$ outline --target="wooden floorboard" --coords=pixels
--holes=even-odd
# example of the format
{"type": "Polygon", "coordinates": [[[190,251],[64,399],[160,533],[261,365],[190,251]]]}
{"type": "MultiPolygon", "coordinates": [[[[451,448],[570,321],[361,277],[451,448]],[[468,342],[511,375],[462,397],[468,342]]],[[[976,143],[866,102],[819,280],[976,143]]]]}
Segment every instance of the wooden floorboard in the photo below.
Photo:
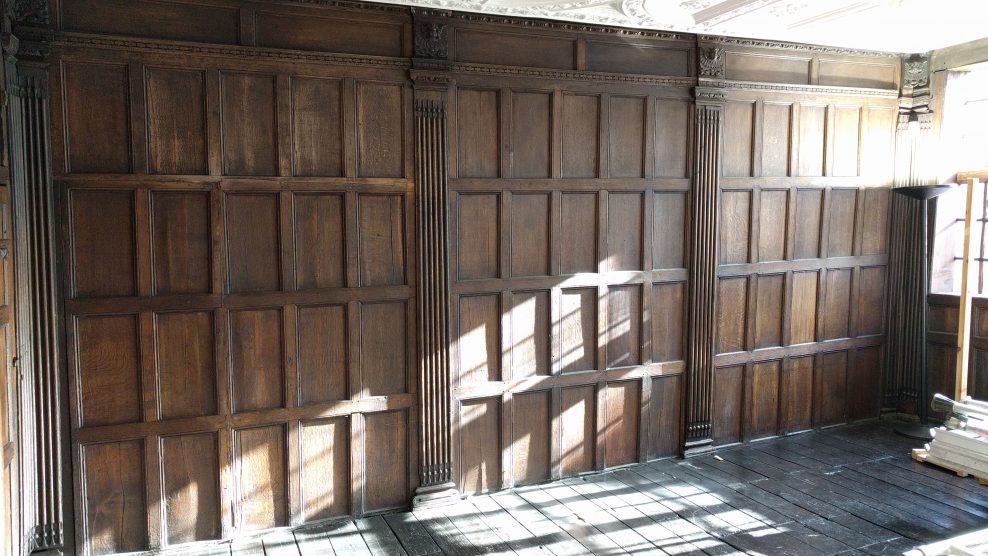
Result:
{"type": "Polygon", "coordinates": [[[615,555],[724,555],[747,554],[809,556],[899,554],[920,545],[988,526],[988,488],[939,468],[911,461],[909,450],[920,443],[895,435],[889,425],[871,422],[724,447],[683,460],[669,459],[468,498],[457,505],[346,520],[329,521],[275,531],[229,543],[187,545],[163,554],[220,554],[232,556],[365,555],[405,556],[515,554],[524,556],[615,555]]]}

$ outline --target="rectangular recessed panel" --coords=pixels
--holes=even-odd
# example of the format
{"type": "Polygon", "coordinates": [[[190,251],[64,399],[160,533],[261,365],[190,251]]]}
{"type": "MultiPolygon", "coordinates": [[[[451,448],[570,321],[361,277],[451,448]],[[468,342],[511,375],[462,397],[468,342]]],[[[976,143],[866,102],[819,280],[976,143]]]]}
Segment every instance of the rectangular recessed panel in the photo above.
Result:
{"type": "Polygon", "coordinates": [[[511,178],[549,178],[549,160],[551,125],[551,95],[546,93],[534,93],[514,92],[511,97],[512,112],[510,146],[511,150],[511,178]]]}
{"type": "Polygon", "coordinates": [[[210,415],[217,413],[214,319],[210,311],[181,313],[157,313],[156,318],[157,349],[156,358],[160,407],[162,418],[192,417],[210,415]]]}
{"type": "Polygon", "coordinates": [[[856,334],[860,336],[880,334],[883,330],[886,278],[885,267],[877,266],[875,267],[862,267],[860,273],[857,307],[857,327],[856,334]]]}
{"type": "Polygon", "coordinates": [[[140,344],[137,315],[114,315],[110,316],[91,316],[78,318],[76,331],[79,390],[81,406],[81,423],[83,427],[137,422],[142,420],[142,386],[140,360],[140,344]]]}
{"type": "Polygon", "coordinates": [[[512,379],[548,374],[550,369],[550,291],[527,291],[512,293],[513,306],[511,314],[511,337],[512,379]]]}
{"type": "Polygon", "coordinates": [[[547,480],[550,475],[550,463],[551,393],[547,391],[515,394],[512,399],[513,414],[511,456],[512,466],[512,475],[515,485],[519,485],[547,480]]]}
{"type": "Polygon", "coordinates": [[[230,371],[232,377],[234,412],[240,412],[279,407],[283,405],[283,389],[284,385],[282,313],[280,309],[234,310],[229,313],[230,331],[231,366],[230,371]]]}
{"type": "Polygon", "coordinates": [[[789,191],[784,190],[762,190],[760,194],[759,241],[759,261],[777,261],[785,259],[785,247],[787,235],[787,220],[788,212],[787,207],[789,191]]]}
{"type": "Polygon", "coordinates": [[[402,56],[403,30],[399,21],[377,22],[346,18],[315,17],[312,12],[292,13],[275,13],[258,10],[256,16],[256,46],[284,49],[396,57],[402,56]]]}
{"type": "Polygon", "coordinates": [[[854,420],[874,418],[878,416],[881,408],[880,399],[881,385],[881,347],[870,347],[857,350],[855,355],[853,372],[848,372],[848,418],[854,420]]]}
{"type": "Polygon", "coordinates": [[[816,258],[820,256],[820,238],[822,199],[822,189],[801,189],[796,191],[796,211],[795,218],[797,225],[795,226],[794,259],[816,258]]]}
{"type": "Polygon", "coordinates": [[[686,301],[686,283],[682,282],[674,283],[658,283],[652,285],[651,316],[652,338],[652,358],[654,362],[674,361],[683,360],[684,330],[685,316],[684,309],[686,301]]]}
{"type": "Polygon", "coordinates": [[[402,177],[404,173],[404,98],[402,85],[359,83],[357,91],[358,159],[357,169],[359,177],[402,177]]]}
{"type": "Polygon", "coordinates": [[[763,109],[762,144],[761,158],[762,168],[762,176],[771,177],[783,177],[789,174],[792,108],[792,104],[765,103],[763,109]]]}
{"type": "Polygon", "coordinates": [[[486,194],[474,195],[458,195],[456,247],[457,251],[457,275],[460,280],[464,280],[497,277],[499,270],[499,196],[495,194],[486,194]]]}
{"type": "Polygon", "coordinates": [[[207,174],[205,72],[149,68],[146,72],[148,143],[150,172],[158,174],[207,174]]]}
{"type": "Polygon", "coordinates": [[[302,506],[305,521],[309,521],[345,515],[349,513],[350,490],[351,480],[350,470],[349,419],[344,417],[305,422],[300,426],[302,506]]]}
{"type": "Polygon", "coordinates": [[[805,105],[800,105],[798,138],[799,142],[798,157],[799,164],[798,175],[803,176],[822,176],[823,172],[825,141],[825,122],[826,110],[824,106],[805,105]]]}
{"type": "Polygon", "coordinates": [[[679,100],[657,99],[655,103],[655,177],[685,178],[688,174],[687,163],[687,155],[689,144],[689,131],[692,107],[689,102],[679,100]]]}
{"type": "Polygon", "coordinates": [[[685,268],[685,240],[687,236],[686,223],[687,214],[686,193],[672,192],[668,193],[656,193],[653,198],[652,263],[653,269],[685,268]]]}
{"type": "Polygon", "coordinates": [[[458,485],[461,491],[467,493],[476,493],[499,489],[501,484],[500,400],[495,398],[462,402],[460,420],[461,425],[460,442],[460,472],[461,478],[458,485]]]}
{"type": "Polygon", "coordinates": [[[561,239],[555,243],[560,253],[560,273],[565,274],[573,274],[581,272],[596,272],[598,263],[597,256],[597,232],[598,226],[597,193],[562,193],[561,198],[561,239]]]}
{"type": "Polygon", "coordinates": [[[599,156],[599,122],[600,96],[565,94],[563,98],[562,133],[562,178],[591,178],[597,176],[599,156]]]}
{"type": "Polygon", "coordinates": [[[747,177],[752,175],[753,137],[754,127],[754,102],[728,102],[724,108],[723,147],[724,148],[722,166],[723,175],[729,177],[747,177]]]}
{"type": "Polygon", "coordinates": [[[363,391],[365,395],[376,396],[402,393],[407,392],[406,312],[406,302],[362,303],[360,311],[360,355],[363,391]]]}
{"type": "Polygon", "coordinates": [[[607,328],[608,332],[606,349],[608,368],[636,365],[641,363],[641,338],[642,308],[641,287],[637,285],[632,286],[611,286],[608,291],[607,306],[608,317],[607,328]]]}
{"type": "Polygon", "coordinates": [[[343,287],[345,283],[345,223],[343,194],[296,194],[294,200],[295,268],[297,287],[301,289],[309,289],[343,287]]]}
{"type": "Polygon", "coordinates": [[[823,333],[822,340],[841,338],[848,336],[849,328],[851,284],[852,269],[833,269],[828,271],[825,283],[825,304],[823,308],[823,333]]]}
{"type": "Polygon", "coordinates": [[[134,194],[130,191],[88,190],[76,190],[71,193],[71,218],[72,268],[76,297],[89,297],[131,296],[137,294],[136,257],[134,213],[134,194]]]}
{"type": "Polygon", "coordinates": [[[563,372],[572,371],[589,370],[596,367],[597,334],[597,289],[583,289],[563,290],[561,294],[559,328],[561,356],[561,368],[563,372]]]}
{"type": "Polygon", "coordinates": [[[500,321],[500,303],[498,294],[483,295],[464,296],[459,298],[459,335],[457,341],[459,349],[459,380],[461,384],[500,380],[500,340],[501,336],[500,321]]]}
{"type": "Polygon", "coordinates": [[[400,285],[405,283],[405,246],[403,197],[399,195],[359,195],[358,200],[358,256],[361,286],[400,285]]]}
{"type": "Polygon", "coordinates": [[[804,356],[790,359],[786,365],[784,384],[781,401],[783,426],[788,432],[795,432],[808,429],[812,427],[813,401],[813,374],[815,356],[804,356]]]}
{"type": "Polygon", "coordinates": [[[887,252],[888,238],[889,204],[890,188],[868,188],[864,190],[864,207],[865,217],[862,233],[862,255],[881,254],[887,252]]]}
{"type": "Polygon", "coordinates": [[[657,377],[651,378],[652,382],[651,394],[649,400],[649,417],[651,421],[649,426],[648,453],[648,459],[672,456],[678,453],[680,446],[680,425],[682,390],[682,379],[678,374],[666,377],[657,377]]]}
{"type": "Polygon", "coordinates": [[[513,194],[511,198],[511,255],[510,260],[512,276],[540,276],[549,274],[550,239],[549,226],[549,218],[550,198],[548,194],[513,194]]]}
{"type": "Polygon", "coordinates": [[[645,110],[645,98],[612,96],[610,100],[609,113],[609,177],[616,178],[622,177],[631,178],[644,177],[645,124],[644,120],[645,110]]]}
{"type": "Polygon", "coordinates": [[[202,433],[189,435],[163,437],[161,441],[162,481],[167,543],[171,544],[216,539],[221,536],[220,523],[220,502],[218,445],[216,433],[202,433]]]}
{"type": "Polygon", "coordinates": [[[751,434],[754,438],[777,435],[779,427],[778,421],[779,405],[779,386],[781,361],[768,361],[752,365],[752,382],[751,434]]]}
{"type": "Polygon", "coordinates": [[[59,5],[61,28],[65,30],[94,32],[107,35],[120,35],[139,36],[209,43],[237,44],[239,33],[239,10],[232,6],[214,6],[165,2],[146,2],[136,3],[131,0],[99,0],[83,2],[66,2],[59,5]]]}
{"type": "Polygon", "coordinates": [[[65,62],[62,68],[66,134],[67,170],[72,173],[127,173],[131,171],[129,73],[127,65],[65,62]]]}
{"type": "Polygon", "coordinates": [[[790,344],[806,343],[815,341],[817,305],[818,271],[809,271],[807,272],[793,272],[793,281],[792,306],[790,312],[790,344]]]}
{"type": "Polygon", "coordinates": [[[820,406],[820,426],[839,424],[846,421],[847,375],[848,352],[844,351],[824,353],[821,374],[821,389],[818,399],[820,406]]]}
{"type": "Polygon", "coordinates": [[[857,189],[834,189],[830,193],[829,224],[828,257],[849,256],[853,254],[853,246],[855,227],[855,213],[857,194],[857,189]]]}
{"type": "Polygon", "coordinates": [[[223,163],[224,175],[251,175],[272,176],[278,174],[278,161],[276,79],[271,75],[230,73],[221,75],[222,95],[222,127],[223,163]]]}
{"type": "Polygon", "coordinates": [[[284,425],[234,430],[234,451],[235,465],[234,469],[237,492],[235,510],[238,514],[238,522],[245,531],[257,530],[288,525],[288,490],[286,437],[284,425]]]}
{"type": "Polygon", "coordinates": [[[785,275],[762,275],[757,277],[757,308],[755,318],[755,349],[781,345],[785,279],[785,275]]]}
{"type": "Polygon", "coordinates": [[[307,404],[348,399],[347,339],[347,320],[346,307],[342,305],[328,305],[302,307],[298,307],[298,372],[299,404],[307,404]]]}
{"type": "Polygon", "coordinates": [[[626,270],[642,270],[643,221],[643,199],[640,193],[613,193],[608,196],[607,227],[607,269],[611,271],[626,270]]]}
{"type": "Polygon", "coordinates": [[[154,191],[152,195],[152,237],[153,245],[152,260],[155,294],[184,293],[208,293],[211,289],[211,254],[212,237],[209,194],[204,192],[170,192],[154,191]]]}
{"type": "Polygon", "coordinates": [[[342,133],[342,81],[334,79],[326,79],[293,77],[291,83],[292,99],[294,176],[341,176],[343,172],[342,133]]]}
{"type": "Polygon", "coordinates": [[[742,421],[744,366],[733,366],[729,367],[715,368],[713,372],[713,397],[711,417],[712,437],[715,444],[730,444],[741,440],[742,421]]]}
{"type": "Polygon", "coordinates": [[[272,291],[281,289],[279,209],[279,199],[277,194],[227,194],[226,199],[226,231],[228,266],[228,284],[231,292],[272,291]]]}
{"type": "Polygon", "coordinates": [[[405,410],[369,414],[365,415],[365,511],[373,511],[407,506],[409,497],[408,472],[409,447],[408,442],[408,416],[405,410]]]}
{"type": "Polygon", "coordinates": [[[860,172],[866,183],[878,185],[890,184],[894,173],[895,133],[898,116],[898,111],[896,107],[883,107],[869,106],[864,119],[862,142],[861,140],[860,172]]]}
{"type": "Polygon", "coordinates": [[[148,546],[148,532],[144,448],[141,440],[88,445],[83,447],[83,490],[88,550],[92,554],[97,555],[146,550],[148,546]]]}
{"type": "Polygon", "coordinates": [[[897,60],[892,59],[884,63],[856,63],[843,60],[821,60],[819,66],[819,84],[827,86],[858,87],[890,89],[897,89],[896,76],[899,65],[897,60]]]}
{"type": "Polygon", "coordinates": [[[488,32],[457,28],[454,40],[456,61],[472,63],[564,69],[575,69],[574,59],[575,53],[575,38],[538,35],[523,33],[488,32]]]}
{"type": "Polygon", "coordinates": [[[720,264],[727,264],[746,263],[749,259],[749,247],[752,191],[724,191],[721,195],[720,252],[720,264]]]}
{"type": "Polygon", "coordinates": [[[640,382],[635,380],[607,384],[606,425],[604,436],[606,466],[610,467],[632,463],[638,461],[638,443],[639,417],[641,412],[640,393],[640,382]]]}
{"type": "Polygon", "coordinates": [[[745,348],[745,329],[747,310],[747,298],[748,280],[746,276],[738,278],[724,278],[719,280],[717,296],[717,330],[716,353],[722,353],[740,351],[745,348]]]}
{"type": "Polygon", "coordinates": [[[477,177],[498,177],[500,161],[499,108],[498,92],[494,90],[475,90],[458,88],[456,97],[457,149],[457,158],[458,176],[462,178],[477,177]]]}
{"type": "Polygon", "coordinates": [[[735,52],[731,52],[726,55],[726,75],[728,79],[748,81],[775,83],[804,84],[809,83],[810,59],[778,56],[772,56],[735,52]]]}
{"type": "Polygon", "coordinates": [[[856,106],[839,106],[835,108],[834,127],[834,159],[832,176],[858,176],[859,135],[860,127],[860,108],[856,106]]]}
{"type": "Polygon", "coordinates": [[[675,76],[687,77],[691,70],[690,58],[687,50],[670,48],[664,45],[660,46],[622,42],[609,42],[587,41],[586,63],[588,70],[604,72],[675,76]]]}
{"type": "Polygon", "coordinates": [[[594,386],[581,386],[583,387],[562,388],[561,393],[561,412],[559,420],[561,431],[561,445],[560,468],[563,476],[594,470],[596,415],[596,392],[594,386]]]}

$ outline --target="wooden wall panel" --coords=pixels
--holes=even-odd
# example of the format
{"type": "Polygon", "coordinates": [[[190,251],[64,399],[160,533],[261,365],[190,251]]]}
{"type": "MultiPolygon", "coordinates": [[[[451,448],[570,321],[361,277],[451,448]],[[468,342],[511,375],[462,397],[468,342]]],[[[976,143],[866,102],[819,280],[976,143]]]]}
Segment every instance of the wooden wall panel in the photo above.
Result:
{"type": "Polygon", "coordinates": [[[851,62],[844,60],[833,60],[821,59],[819,63],[819,85],[854,87],[885,88],[895,88],[897,84],[898,64],[893,60],[883,60],[880,64],[868,61],[860,62],[851,62]]]}
{"type": "Polygon", "coordinates": [[[396,22],[377,22],[347,18],[318,17],[311,13],[276,13],[258,9],[255,13],[256,46],[295,50],[318,51],[398,57],[403,53],[403,30],[401,25],[396,22]]]}
{"type": "Polygon", "coordinates": [[[494,381],[500,379],[500,358],[501,354],[500,343],[501,334],[500,325],[501,320],[500,301],[498,295],[475,295],[460,297],[458,310],[459,314],[458,356],[459,364],[459,384],[467,384],[475,382],[494,381]]]}
{"type": "Polygon", "coordinates": [[[783,371],[781,403],[782,426],[789,432],[797,432],[811,428],[813,424],[814,397],[813,393],[815,356],[804,356],[790,359],[784,364],[783,371]]]}
{"type": "Polygon", "coordinates": [[[742,412],[743,404],[744,366],[733,366],[731,367],[715,368],[713,375],[713,401],[711,414],[713,435],[713,443],[718,444],[727,444],[740,441],[742,433],[742,412]]]}
{"type": "Polygon", "coordinates": [[[516,194],[511,197],[511,224],[510,269],[512,276],[537,276],[549,274],[550,260],[549,261],[550,237],[549,229],[550,221],[550,195],[533,193],[521,195],[516,194]]]}
{"type": "Polygon", "coordinates": [[[898,113],[897,107],[891,107],[869,106],[863,116],[863,128],[861,144],[860,165],[860,175],[870,183],[883,184],[891,183],[893,174],[895,151],[895,128],[897,123],[898,113]]]}
{"type": "Polygon", "coordinates": [[[61,26],[66,30],[95,32],[201,42],[215,42],[225,44],[238,44],[240,21],[239,10],[232,7],[150,1],[145,1],[138,4],[130,0],[100,0],[91,2],[61,2],[61,26]]]}
{"type": "Polygon", "coordinates": [[[598,176],[599,166],[599,154],[600,96],[565,94],[563,98],[562,127],[562,166],[561,175],[565,178],[592,178],[598,176]]]}
{"type": "Polygon", "coordinates": [[[568,289],[561,292],[559,328],[562,372],[588,370],[596,368],[597,338],[597,291],[593,289],[568,289]]]}
{"type": "Polygon", "coordinates": [[[546,93],[526,92],[513,92],[511,99],[512,112],[511,117],[511,178],[550,178],[550,142],[552,122],[551,95],[546,93]]]}
{"type": "Polygon", "coordinates": [[[856,189],[840,189],[834,188],[830,193],[828,217],[829,221],[828,256],[832,257],[843,256],[849,256],[853,254],[853,245],[855,234],[856,208],[858,192],[856,189]]]}
{"type": "Polygon", "coordinates": [[[361,177],[402,177],[404,173],[405,124],[404,119],[404,91],[401,85],[374,83],[359,83],[357,89],[357,175],[361,177]]]}
{"type": "Polygon", "coordinates": [[[358,266],[361,286],[401,285],[405,283],[405,227],[404,200],[401,195],[369,195],[363,194],[358,196],[358,266]]]}
{"type": "Polygon", "coordinates": [[[864,210],[865,217],[863,225],[862,255],[869,255],[886,253],[888,244],[888,224],[889,220],[890,192],[889,188],[869,188],[864,191],[864,210]]]}
{"type": "Polygon", "coordinates": [[[642,74],[688,76],[690,72],[688,52],[684,49],[677,49],[651,45],[620,42],[587,41],[586,61],[588,70],[594,71],[642,74]]]}
{"type": "Polygon", "coordinates": [[[74,279],[74,296],[79,297],[133,296],[137,292],[136,245],[134,222],[134,198],[132,192],[101,190],[80,190],[73,192],[71,198],[72,240],[72,275],[74,279]]]}
{"type": "Polygon", "coordinates": [[[686,228],[687,208],[687,194],[674,192],[672,193],[657,193],[653,196],[652,265],[654,269],[675,268],[685,268],[685,260],[686,228]]]}
{"type": "Polygon", "coordinates": [[[238,522],[244,530],[248,531],[288,525],[287,451],[285,447],[285,427],[280,425],[241,429],[234,432],[235,473],[236,481],[238,522]]]}
{"type": "Polygon", "coordinates": [[[349,513],[351,482],[350,464],[349,418],[332,418],[300,423],[300,431],[302,511],[306,521],[342,516],[349,513]]]}
{"type": "Polygon", "coordinates": [[[613,193],[608,196],[607,231],[607,268],[612,271],[621,270],[638,270],[642,269],[643,219],[643,202],[642,195],[635,193],[613,193]]]}
{"type": "Polygon", "coordinates": [[[844,351],[826,353],[822,354],[822,365],[820,371],[820,387],[817,402],[820,408],[820,419],[818,425],[823,426],[838,424],[846,421],[847,391],[848,352],[844,351]]]}
{"type": "Polygon", "coordinates": [[[636,365],[641,363],[642,357],[640,352],[642,343],[641,331],[642,313],[642,303],[641,286],[610,286],[607,299],[607,309],[608,313],[607,328],[608,332],[606,348],[608,368],[636,365]]]}
{"type": "MultiPolygon", "coordinates": [[[[345,241],[345,207],[343,194],[295,194],[294,199],[294,227],[295,267],[296,287],[303,290],[307,289],[341,287],[345,285],[346,272],[345,241]]],[[[387,278],[389,273],[398,273],[388,259],[373,261],[377,264],[365,264],[362,269],[381,270],[378,265],[384,265],[383,276],[373,276],[373,278],[387,278]]],[[[366,234],[375,232],[382,233],[394,227],[394,223],[390,218],[385,222],[377,223],[376,228],[362,233],[362,239],[367,240],[366,234]]],[[[371,243],[380,242],[390,248],[395,247],[389,233],[389,237],[369,237],[371,243]]],[[[391,217],[390,211],[394,210],[393,204],[386,200],[377,207],[386,210],[385,216],[391,217]]],[[[400,239],[402,235],[401,230],[394,230],[400,239]]],[[[403,248],[399,241],[399,254],[403,248]]]]}
{"type": "Polygon", "coordinates": [[[96,555],[145,550],[148,546],[146,499],[145,454],[141,441],[125,441],[88,445],[83,448],[83,475],[85,496],[83,504],[89,552],[96,555]]]}
{"type": "Polygon", "coordinates": [[[800,107],[799,127],[798,174],[802,176],[823,176],[826,124],[826,106],[803,104],[800,107]]]}
{"type": "Polygon", "coordinates": [[[847,414],[849,420],[867,419],[877,417],[881,409],[880,397],[881,377],[881,350],[877,347],[856,350],[853,370],[848,369],[848,387],[847,414]]]}
{"type": "Polygon", "coordinates": [[[131,158],[129,120],[130,103],[129,92],[129,71],[126,65],[99,63],[72,63],[63,63],[62,70],[64,82],[63,95],[65,100],[67,171],[77,173],[126,173],[131,171],[131,158]]]}
{"type": "Polygon", "coordinates": [[[562,388],[561,393],[561,409],[560,418],[561,440],[560,470],[563,476],[573,475],[594,469],[596,440],[595,435],[596,411],[596,392],[594,386],[581,386],[583,387],[562,388]]]}
{"type": "Polygon", "coordinates": [[[645,98],[613,96],[610,99],[608,120],[609,124],[609,175],[613,178],[631,178],[644,177],[645,119],[645,98]]]}
{"type": "Polygon", "coordinates": [[[717,353],[725,353],[739,351],[745,349],[748,288],[748,277],[739,278],[721,279],[718,284],[717,299],[717,334],[716,349],[717,353]]]}
{"type": "Polygon", "coordinates": [[[277,106],[276,78],[272,75],[227,73],[222,75],[221,87],[223,166],[226,175],[244,175],[270,176],[278,174],[277,106]]]}
{"type": "Polygon", "coordinates": [[[795,212],[796,220],[799,224],[795,230],[794,258],[799,259],[820,257],[820,232],[822,217],[822,191],[817,189],[797,189],[796,194],[796,207],[795,212]]]}
{"type": "Polygon", "coordinates": [[[833,167],[832,176],[858,176],[858,159],[860,143],[860,129],[861,109],[857,106],[837,106],[835,110],[834,123],[834,140],[833,167]]]}
{"type": "Polygon", "coordinates": [[[605,463],[607,467],[611,467],[638,462],[638,433],[639,417],[641,409],[640,395],[640,381],[634,380],[607,384],[606,394],[607,398],[604,437],[605,463]]]}
{"type": "Polygon", "coordinates": [[[500,403],[499,399],[483,399],[462,402],[460,413],[461,442],[460,451],[460,462],[461,470],[458,485],[462,492],[477,493],[500,488],[501,478],[500,403]]]}
{"type": "Polygon", "coordinates": [[[649,415],[650,419],[648,445],[648,458],[652,459],[676,455],[680,448],[680,424],[682,401],[682,378],[678,374],[666,377],[656,377],[652,378],[651,394],[649,398],[649,415]]]}
{"type": "Polygon", "coordinates": [[[294,77],[291,81],[292,104],[293,174],[299,176],[343,176],[343,169],[343,85],[341,80],[333,79],[294,77]]]}
{"type": "Polygon", "coordinates": [[[793,272],[792,301],[790,313],[790,344],[796,344],[814,342],[816,338],[817,308],[817,296],[819,276],[817,271],[793,272]]]}
{"type": "MultiPolygon", "coordinates": [[[[511,313],[511,378],[516,379],[549,374],[551,345],[550,344],[551,317],[550,312],[550,291],[525,291],[512,293],[513,307],[511,313]]],[[[492,334],[490,338],[493,344],[490,348],[496,360],[497,346],[497,336],[492,334]]],[[[497,332],[496,322],[491,324],[493,333],[497,332]]]]}
{"type": "Polygon", "coordinates": [[[833,339],[847,337],[849,333],[850,300],[852,269],[834,269],[827,272],[825,283],[825,303],[822,309],[823,317],[822,339],[833,339]]]}
{"type": "Polygon", "coordinates": [[[519,485],[549,480],[551,467],[550,438],[552,417],[551,412],[551,391],[537,391],[531,393],[517,394],[512,397],[514,420],[512,428],[511,459],[512,463],[512,475],[515,485],[519,485]]]}
{"type": "Polygon", "coordinates": [[[202,71],[195,71],[153,68],[146,70],[149,172],[157,174],[208,174],[205,76],[202,71]]]}
{"type": "Polygon", "coordinates": [[[157,386],[161,419],[212,415],[217,412],[214,318],[212,312],[157,313],[155,317],[157,386]]]}
{"type": "Polygon", "coordinates": [[[458,176],[462,178],[479,177],[498,177],[500,161],[499,120],[499,96],[497,90],[475,90],[459,88],[456,95],[457,109],[457,160],[458,176]]]}
{"type": "Polygon", "coordinates": [[[859,336],[883,333],[884,325],[886,277],[885,267],[881,266],[861,268],[858,290],[858,299],[856,304],[857,320],[856,334],[859,336]]]}
{"type": "Polygon", "coordinates": [[[809,82],[811,59],[807,57],[793,56],[767,55],[742,52],[730,52],[726,54],[725,73],[729,79],[778,83],[805,84],[809,82]]]}
{"type": "Polygon", "coordinates": [[[754,128],[754,103],[748,102],[727,102],[724,113],[724,127],[722,172],[724,176],[735,177],[746,177],[752,175],[753,138],[754,128]]]}
{"type": "Polygon", "coordinates": [[[347,366],[348,359],[347,308],[343,305],[321,305],[319,306],[301,306],[297,308],[298,330],[298,352],[297,359],[298,381],[298,398],[301,405],[349,399],[349,374],[347,366]]]}
{"type": "Polygon", "coordinates": [[[407,410],[400,410],[369,414],[365,415],[365,445],[364,449],[365,465],[364,482],[365,512],[404,507],[408,502],[410,487],[406,468],[402,463],[409,460],[409,419],[407,410]]]}
{"type": "Polygon", "coordinates": [[[221,510],[219,471],[218,441],[216,433],[201,433],[197,434],[162,437],[161,442],[161,458],[162,480],[165,520],[165,535],[169,544],[216,539],[221,536],[220,521],[221,510]]]}
{"type": "Polygon", "coordinates": [[[719,251],[721,264],[742,263],[748,262],[752,195],[750,191],[726,191],[721,194],[720,233],[720,242],[719,251]]]}
{"type": "Polygon", "coordinates": [[[751,437],[756,438],[777,435],[779,427],[779,394],[780,376],[782,365],[782,361],[768,361],[752,365],[752,377],[751,382],[752,400],[750,420],[751,424],[751,437]]]}
{"type": "Polygon", "coordinates": [[[362,303],[360,307],[360,336],[362,389],[365,395],[377,396],[408,392],[407,376],[406,319],[407,311],[406,302],[391,302],[362,303]]]}
{"type": "Polygon", "coordinates": [[[759,207],[758,261],[779,261],[785,259],[786,250],[789,190],[766,190],[762,189],[760,193],[759,207]]]}
{"type": "Polygon", "coordinates": [[[279,197],[275,194],[259,194],[227,194],[226,199],[227,254],[229,271],[228,286],[231,292],[272,291],[281,289],[281,250],[279,213],[280,209],[279,197]]]}
{"type": "Polygon", "coordinates": [[[790,160],[792,117],[792,105],[772,102],[765,102],[763,108],[764,112],[761,141],[761,170],[763,176],[778,177],[788,176],[790,169],[790,160]]]}
{"type": "Polygon", "coordinates": [[[596,271],[598,266],[597,251],[597,219],[598,213],[596,193],[562,193],[561,198],[561,216],[562,236],[565,240],[557,242],[560,255],[560,274],[571,274],[596,271]]]}
{"type": "Polygon", "coordinates": [[[457,226],[457,276],[459,280],[464,280],[496,277],[499,271],[499,220],[500,216],[498,195],[489,194],[477,195],[458,195],[457,226]]]}
{"type": "Polygon", "coordinates": [[[655,103],[655,125],[656,135],[654,143],[655,175],[659,177],[684,178],[688,176],[687,162],[688,158],[689,134],[685,131],[689,129],[692,108],[689,102],[667,99],[658,99],[655,103]]]}
{"type": "Polygon", "coordinates": [[[456,29],[453,41],[456,47],[452,57],[457,61],[473,63],[564,69],[574,69],[575,41],[572,37],[558,37],[547,34],[484,31],[473,29],[456,29]]]}
{"type": "Polygon", "coordinates": [[[757,302],[755,314],[755,330],[754,345],[755,349],[782,345],[782,332],[785,280],[785,275],[777,275],[760,275],[757,279],[757,302]]]}
{"type": "Polygon", "coordinates": [[[152,263],[155,294],[209,293],[212,286],[211,259],[212,244],[212,222],[210,216],[210,201],[207,193],[195,192],[156,192],[151,195],[152,207],[152,263]]]}
{"type": "Polygon", "coordinates": [[[136,315],[85,316],[76,321],[76,335],[79,347],[78,360],[80,422],[82,426],[93,426],[137,422],[142,419],[142,393],[138,320],[136,315]]]}
{"type": "Polygon", "coordinates": [[[284,401],[283,386],[284,382],[282,313],[280,309],[233,310],[229,314],[230,330],[231,370],[233,393],[233,411],[240,412],[281,407],[284,401]]]}
{"type": "Polygon", "coordinates": [[[686,283],[682,282],[653,284],[651,306],[652,313],[651,324],[652,336],[651,340],[652,352],[652,360],[656,362],[681,360],[684,358],[686,291],[686,283]]]}

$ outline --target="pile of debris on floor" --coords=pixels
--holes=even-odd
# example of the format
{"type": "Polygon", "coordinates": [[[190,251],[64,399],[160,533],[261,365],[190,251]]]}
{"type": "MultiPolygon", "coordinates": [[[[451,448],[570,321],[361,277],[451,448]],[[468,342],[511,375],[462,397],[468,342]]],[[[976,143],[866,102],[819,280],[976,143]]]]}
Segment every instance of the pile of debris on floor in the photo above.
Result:
{"type": "Polygon", "coordinates": [[[963,477],[969,475],[976,477],[981,484],[988,485],[988,402],[978,400],[968,397],[958,402],[936,393],[931,406],[934,410],[946,413],[948,417],[943,426],[931,430],[934,439],[922,449],[913,449],[913,458],[951,470],[963,477]]]}

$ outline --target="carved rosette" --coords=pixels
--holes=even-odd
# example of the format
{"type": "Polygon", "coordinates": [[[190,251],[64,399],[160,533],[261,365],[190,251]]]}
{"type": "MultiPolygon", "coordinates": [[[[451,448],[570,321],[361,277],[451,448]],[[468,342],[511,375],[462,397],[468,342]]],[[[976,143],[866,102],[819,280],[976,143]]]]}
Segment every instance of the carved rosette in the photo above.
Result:
{"type": "Polygon", "coordinates": [[[903,85],[910,88],[915,89],[924,88],[929,86],[930,72],[930,62],[928,57],[915,55],[903,62],[903,85]]]}
{"type": "Polygon", "coordinates": [[[726,57],[723,48],[715,46],[708,47],[699,47],[699,77],[724,79],[725,75],[726,64],[725,61],[726,57]]]}

